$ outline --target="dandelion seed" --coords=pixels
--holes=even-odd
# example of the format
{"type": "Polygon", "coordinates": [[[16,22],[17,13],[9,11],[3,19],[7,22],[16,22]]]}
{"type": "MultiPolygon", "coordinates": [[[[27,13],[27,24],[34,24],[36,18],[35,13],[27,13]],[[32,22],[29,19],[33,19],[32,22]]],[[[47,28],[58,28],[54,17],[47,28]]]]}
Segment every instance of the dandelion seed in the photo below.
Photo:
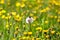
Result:
{"type": "Polygon", "coordinates": [[[32,23],[33,22],[33,18],[31,17],[27,17],[26,19],[26,23],[32,23]]]}

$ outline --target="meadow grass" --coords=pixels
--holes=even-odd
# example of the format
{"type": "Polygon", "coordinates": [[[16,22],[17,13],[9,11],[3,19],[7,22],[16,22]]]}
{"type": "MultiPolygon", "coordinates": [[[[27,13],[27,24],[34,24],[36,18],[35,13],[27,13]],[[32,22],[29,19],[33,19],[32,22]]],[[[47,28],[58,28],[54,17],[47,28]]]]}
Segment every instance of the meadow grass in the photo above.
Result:
{"type": "Polygon", "coordinates": [[[0,0],[0,40],[60,40],[60,0],[0,0]],[[26,18],[29,17],[30,15],[33,19],[33,22],[31,23],[26,23],[26,18]]]}

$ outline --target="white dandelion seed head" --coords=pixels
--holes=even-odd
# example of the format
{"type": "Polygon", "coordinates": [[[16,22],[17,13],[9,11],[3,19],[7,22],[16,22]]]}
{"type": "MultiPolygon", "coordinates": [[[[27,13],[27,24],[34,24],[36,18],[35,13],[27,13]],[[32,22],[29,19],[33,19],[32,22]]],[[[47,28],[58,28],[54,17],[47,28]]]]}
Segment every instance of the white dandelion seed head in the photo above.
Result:
{"type": "Polygon", "coordinates": [[[26,23],[32,23],[33,22],[33,18],[31,17],[27,17],[26,19],[26,23]]]}

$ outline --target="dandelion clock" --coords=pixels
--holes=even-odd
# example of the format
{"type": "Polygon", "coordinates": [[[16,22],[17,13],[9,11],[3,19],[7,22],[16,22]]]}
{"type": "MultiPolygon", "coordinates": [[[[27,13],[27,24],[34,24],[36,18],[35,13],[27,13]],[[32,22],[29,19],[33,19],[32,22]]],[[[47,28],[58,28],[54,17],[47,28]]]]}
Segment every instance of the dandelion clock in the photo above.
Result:
{"type": "Polygon", "coordinates": [[[33,22],[33,18],[30,16],[26,18],[26,23],[32,23],[33,22]]]}

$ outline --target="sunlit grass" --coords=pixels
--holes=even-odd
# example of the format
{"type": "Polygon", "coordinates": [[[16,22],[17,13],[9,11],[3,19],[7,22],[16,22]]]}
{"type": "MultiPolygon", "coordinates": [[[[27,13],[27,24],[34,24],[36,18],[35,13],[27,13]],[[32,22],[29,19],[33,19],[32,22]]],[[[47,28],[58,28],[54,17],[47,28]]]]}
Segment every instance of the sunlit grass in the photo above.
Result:
{"type": "Polygon", "coordinates": [[[0,40],[59,40],[60,38],[60,0],[0,0],[0,40]],[[30,20],[26,22],[27,17],[30,17],[34,19],[32,21],[34,22],[29,22],[30,20]]]}

